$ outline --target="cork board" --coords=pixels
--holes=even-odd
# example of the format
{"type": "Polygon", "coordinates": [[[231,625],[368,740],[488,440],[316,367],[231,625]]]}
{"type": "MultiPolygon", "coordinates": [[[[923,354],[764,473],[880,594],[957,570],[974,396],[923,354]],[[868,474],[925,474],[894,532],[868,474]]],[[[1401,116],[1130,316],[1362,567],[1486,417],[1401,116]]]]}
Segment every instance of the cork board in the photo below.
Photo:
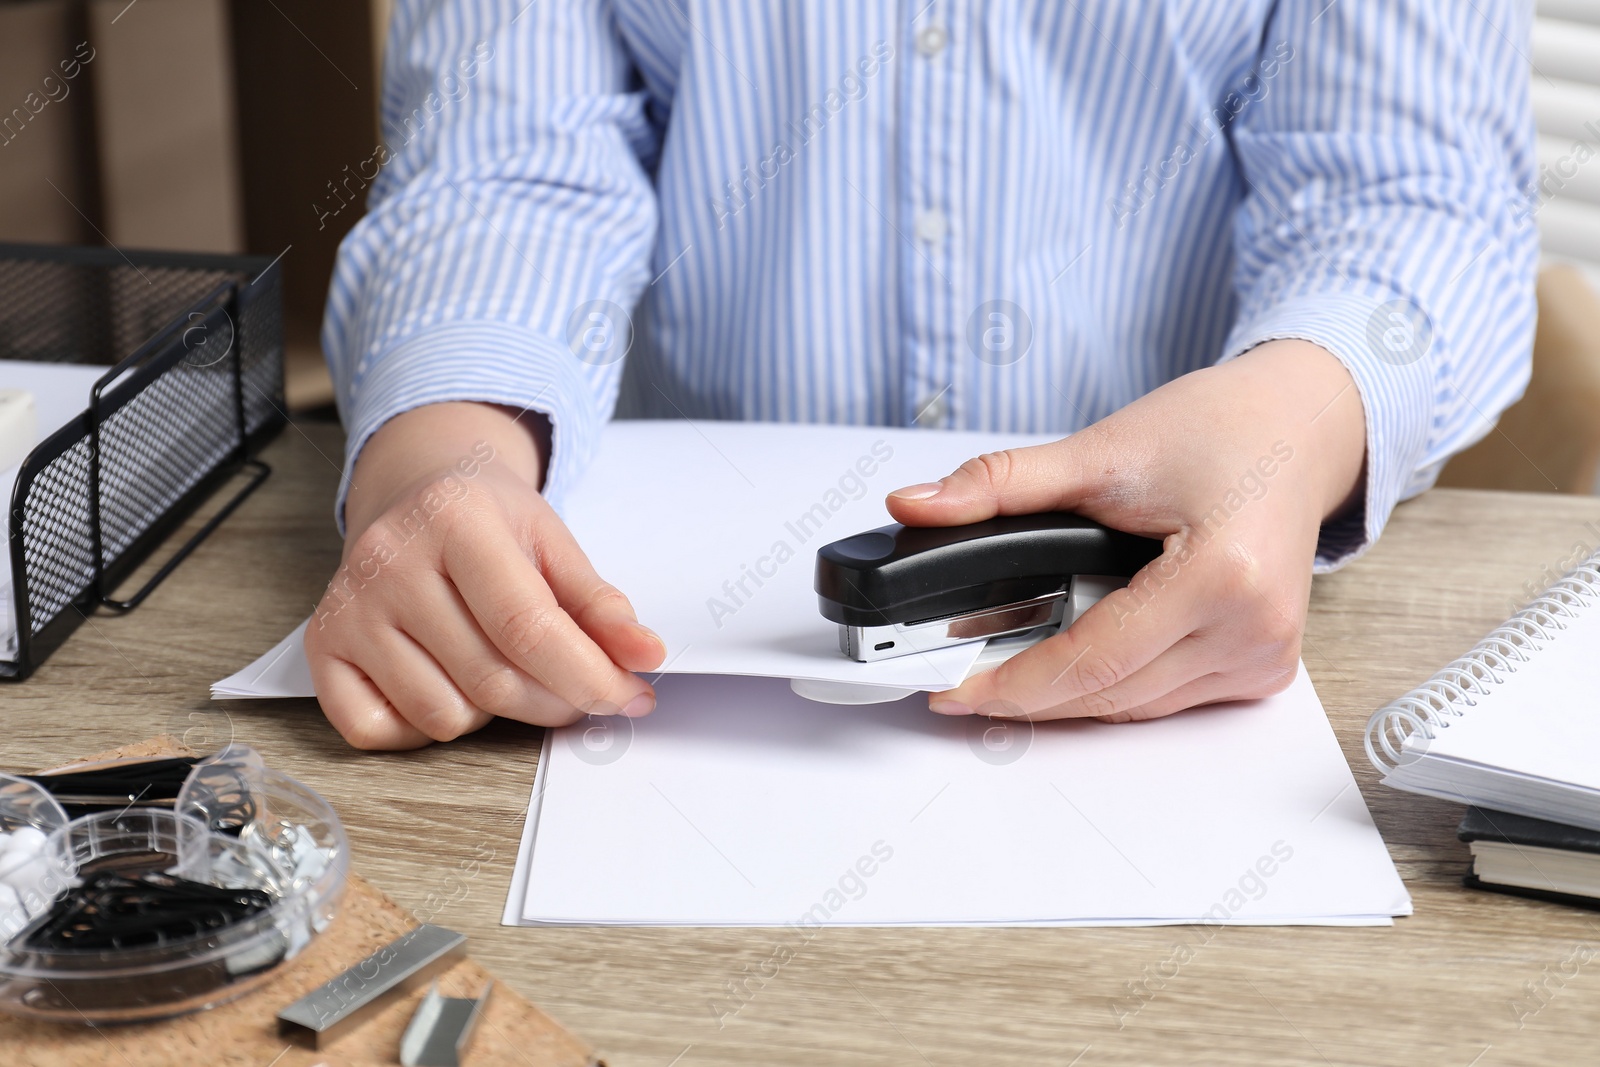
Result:
{"type": "MultiPolygon", "coordinates": [[[[5,1064],[32,1067],[169,1067],[173,1064],[244,1065],[251,1067],[364,1067],[397,1064],[400,1037],[426,989],[400,995],[358,1028],[322,1050],[307,1050],[278,1037],[275,1015],[282,1008],[417,925],[414,918],[369,883],[352,873],[334,923],[267,982],[236,1000],[205,1011],[165,1021],[94,1028],[31,1021],[0,1014],[0,1046],[5,1064]]],[[[503,983],[498,982],[470,1049],[466,1064],[518,1063],[538,1067],[589,1067],[598,1063],[590,1047],[503,983]]],[[[440,991],[447,996],[477,996],[492,975],[469,957],[439,976],[440,991]]],[[[194,755],[174,738],[165,736],[85,758],[89,759],[194,755]]]]}

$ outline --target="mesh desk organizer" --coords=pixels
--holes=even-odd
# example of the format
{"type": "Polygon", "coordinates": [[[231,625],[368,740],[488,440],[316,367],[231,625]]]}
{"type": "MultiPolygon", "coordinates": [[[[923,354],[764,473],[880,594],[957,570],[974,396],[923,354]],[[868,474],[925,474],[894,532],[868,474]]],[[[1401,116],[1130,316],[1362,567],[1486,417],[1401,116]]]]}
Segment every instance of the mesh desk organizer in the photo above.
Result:
{"type": "Polygon", "coordinates": [[[255,456],[287,421],[283,408],[281,277],[277,263],[262,257],[162,253],[0,244],[0,359],[105,365],[80,414],[39,443],[21,464],[8,513],[11,594],[15,639],[0,643],[0,681],[25,679],[85,618],[102,606],[118,612],[132,610],[271,473],[255,456]],[[222,485],[242,474],[242,487],[129,597],[115,600],[113,594],[170,534],[222,485]]]}

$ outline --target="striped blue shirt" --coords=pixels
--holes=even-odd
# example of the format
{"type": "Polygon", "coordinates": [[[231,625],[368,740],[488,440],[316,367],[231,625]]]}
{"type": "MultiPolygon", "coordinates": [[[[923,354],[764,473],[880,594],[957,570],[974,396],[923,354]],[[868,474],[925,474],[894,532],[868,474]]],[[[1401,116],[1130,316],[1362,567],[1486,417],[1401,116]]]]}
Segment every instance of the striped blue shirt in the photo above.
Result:
{"type": "Polygon", "coordinates": [[[1362,513],[1324,532],[1319,567],[1345,560],[1375,539],[1396,502],[1429,486],[1446,457],[1482,436],[1527,383],[1538,238],[1526,207],[1536,173],[1527,56],[1532,4],[1507,0],[637,0],[400,0],[389,31],[383,99],[384,145],[359,169],[369,208],[340,249],[323,335],[348,435],[348,464],[385,419],[428,402],[476,399],[546,412],[555,433],[546,493],[557,501],[583,470],[612,415],[831,422],[1070,433],[1173,378],[1277,338],[1304,338],[1336,354],[1351,370],[1367,412],[1368,466],[1362,513]]]}

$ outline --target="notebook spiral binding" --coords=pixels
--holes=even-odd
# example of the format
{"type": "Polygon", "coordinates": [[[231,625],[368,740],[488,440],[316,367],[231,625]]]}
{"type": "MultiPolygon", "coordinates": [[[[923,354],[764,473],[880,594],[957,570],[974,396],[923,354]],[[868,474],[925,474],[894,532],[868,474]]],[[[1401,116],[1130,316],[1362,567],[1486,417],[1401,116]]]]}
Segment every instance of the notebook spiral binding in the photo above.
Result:
{"type": "Polygon", "coordinates": [[[1565,619],[1575,619],[1579,609],[1590,607],[1600,596],[1600,553],[1596,553],[1486,636],[1469,651],[1439,670],[1430,680],[1376,711],[1370,718],[1363,738],[1368,759],[1385,774],[1417,757],[1402,751],[1403,742],[1414,733],[1430,739],[1476,704],[1475,697],[1487,695],[1489,685],[1498,684],[1566,628],[1565,619]]]}

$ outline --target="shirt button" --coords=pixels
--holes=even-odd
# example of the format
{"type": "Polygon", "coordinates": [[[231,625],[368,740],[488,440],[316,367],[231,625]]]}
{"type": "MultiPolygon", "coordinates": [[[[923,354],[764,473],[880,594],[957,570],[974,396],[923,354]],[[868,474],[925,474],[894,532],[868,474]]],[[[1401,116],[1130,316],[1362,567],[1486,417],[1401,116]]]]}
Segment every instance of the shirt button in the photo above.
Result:
{"type": "Polygon", "coordinates": [[[917,237],[929,244],[937,243],[944,237],[947,230],[947,221],[944,213],[934,210],[919,212],[915,220],[914,229],[917,237]]]}
{"type": "Polygon", "coordinates": [[[925,428],[933,428],[942,426],[945,414],[944,394],[940,393],[924,398],[919,407],[915,420],[918,426],[925,428]]]}
{"type": "Polygon", "coordinates": [[[917,49],[923,56],[931,58],[941,52],[949,42],[949,34],[945,27],[939,24],[931,24],[918,31],[915,37],[915,44],[917,49]]]}

